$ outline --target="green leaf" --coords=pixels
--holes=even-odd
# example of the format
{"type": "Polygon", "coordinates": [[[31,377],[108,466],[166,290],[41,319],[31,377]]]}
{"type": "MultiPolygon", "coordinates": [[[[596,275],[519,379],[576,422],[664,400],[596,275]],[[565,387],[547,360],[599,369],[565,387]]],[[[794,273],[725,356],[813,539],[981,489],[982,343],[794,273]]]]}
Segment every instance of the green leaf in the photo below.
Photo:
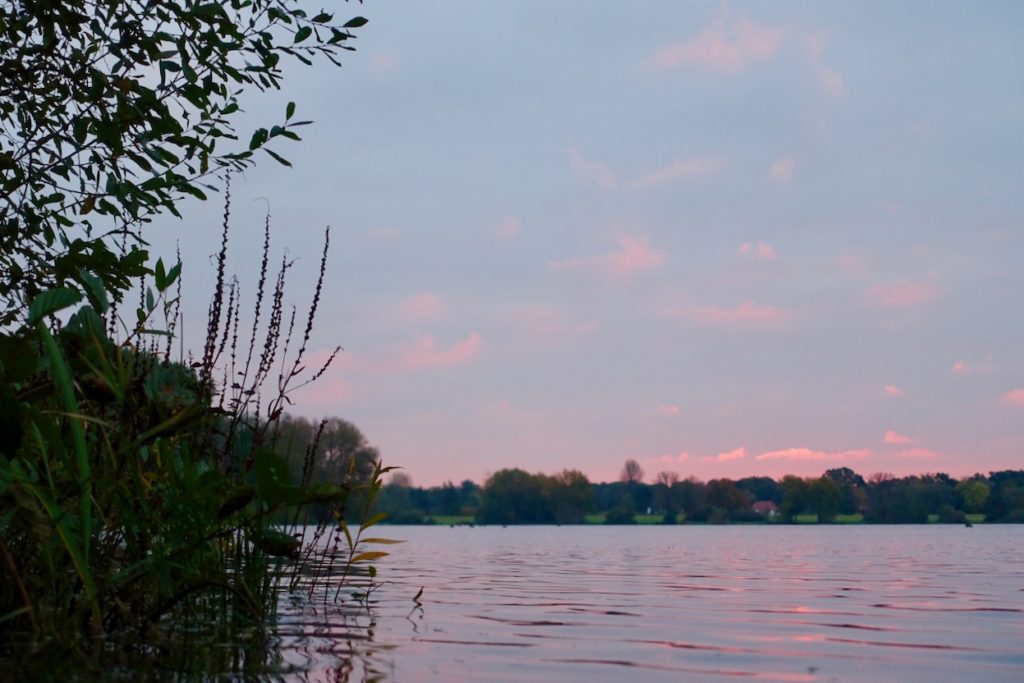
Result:
{"type": "Polygon", "coordinates": [[[102,280],[93,274],[83,269],[79,269],[76,276],[76,280],[83,285],[85,292],[90,304],[101,314],[105,313],[109,307],[109,301],[106,288],[102,280]]]}
{"type": "Polygon", "coordinates": [[[313,32],[312,27],[308,26],[301,26],[296,32],[294,38],[294,43],[297,44],[307,39],[313,32]]]}
{"type": "Polygon", "coordinates": [[[162,292],[166,287],[166,270],[162,258],[159,258],[155,266],[154,273],[154,283],[158,291],[162,292]]]}
{"type": "Polygon", "coordinates": [[[28,322],[31,326],[43,318],[75,304],[82,300],[82,295],[79,291],[66,287],[58,287],[43,292],[34,298],[29,305],[29,315],[28,322]]]}
{"type": "Polygon", "coordinates": [[[293,165],[288,160],[282,157],[278,154],[269,149],[264,149],[265,152],[281,164],[287,167],[291,167],[293,165]]]}
{"type": "Polygon", "coordinates": [[[288,102],[286,109],[286,120],[291,119],[295,112],[296,107],[295,102],[288,102]]]}
{"type": "Polygon", "coordinates": [[[166,285],[169,287],[177,280],[181,272],[182,264],[178,263],[171,268],[167,275],[166,285]]]}
{"type": "Polygon", "coordinates": [[[253,133],[249,145],[249,150],[251,151],[257,149],[267,141],[270,133],[265,128],[261,128],[253,133]]]}
{"type": "Polygon", "coordinates": [[[344,24],[343,28],[358,28],[363,26],[368,23],[368,19],[358,16],[351,19],[344,24]]]}

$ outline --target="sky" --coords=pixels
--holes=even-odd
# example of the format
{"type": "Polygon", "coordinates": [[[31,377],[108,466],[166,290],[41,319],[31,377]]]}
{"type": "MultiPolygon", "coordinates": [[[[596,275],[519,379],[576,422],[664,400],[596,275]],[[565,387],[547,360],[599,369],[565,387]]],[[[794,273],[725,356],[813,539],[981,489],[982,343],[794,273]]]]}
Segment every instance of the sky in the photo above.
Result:
{"type": "MultiPolygon", "coordinates": [[[[244,98],[240,132],[280,122],[287,101],[296,101],[304,141],[275,147],[294,164],[287,169],[267,157],[234,181],[229,269],[240,277],[244,306],[253,301],[264,217],[270,207],[273,255],[295,258],[286,297],[303,311],[312,296],[324,227],[332,228],[327,277],[311,346],[315,361],[339,344],[345,349],[320,381],[295,393],[294,413],[350,419],[381,452],[385,464],[402,466],[418,486],[485,477],[506,466],[549,473],[579,468],[594,481],[615,480],[628,457],[639,461],[650,479],[663,470],[704,479],[792,473],[809,477],[843,465],[861,472],[966,474],[1024,466],[1024,134],[1024,3],[554,2],[371,1],[339,8],[368,18],[343,66],[288,67],[284,91],[244,98]]],[[[184,264],[185,343],[197,350],[210,298],[223,204],[219,198],[183,205],[184,220],[163,217],[147,229],[154,253],[170,258],[179,244],[184,264]]]]}

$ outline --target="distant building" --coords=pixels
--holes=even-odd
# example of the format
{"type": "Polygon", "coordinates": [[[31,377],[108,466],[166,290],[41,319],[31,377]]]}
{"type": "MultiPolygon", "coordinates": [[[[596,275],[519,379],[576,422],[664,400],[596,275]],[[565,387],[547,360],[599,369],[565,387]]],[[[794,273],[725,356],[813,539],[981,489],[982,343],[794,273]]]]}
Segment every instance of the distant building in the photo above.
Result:
{"type": "Polygon", "coordinates": [[[779,514],[778,507],[773,501],[757,501],[752,504],[752,510],[756,513],[769,518],[774,518],[779,514]]]}

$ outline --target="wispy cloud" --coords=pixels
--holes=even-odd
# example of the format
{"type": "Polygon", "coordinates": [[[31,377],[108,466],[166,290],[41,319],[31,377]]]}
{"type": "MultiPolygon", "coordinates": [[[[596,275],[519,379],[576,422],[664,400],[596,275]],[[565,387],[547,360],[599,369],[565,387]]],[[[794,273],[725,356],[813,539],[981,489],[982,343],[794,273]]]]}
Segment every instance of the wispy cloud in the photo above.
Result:
{"type": "Polygon", "coordinates": [[[399,61],[393,56],[381,53],[377,53],[372,56],[370,61],[372,69],[380,72],[391,71],[395,69],[399,66],[399,61]]]}
{"type": "Polygon", "coordinates": [[[660,268],[666,259],[666,252],[651,246],[646,236],[637,237],[627,234],[619,236],[619,249],[609,254],[586,257],[574,257],[549,262],[549,270],[596,269],[615,278],[627,278],[635,274],[660,268]]]}
{"type": "Polygon", "coordinates": [[[658,413],[662,415],[669,416],[678,414],[680,411],[680,407],[675,404],[663,404],[658,406],[658,413]]]}
{"type": "Polygon", "coordinates": [[[708,25],[692,38],[671,43],[658,49],[651,59],[652,67],[661,70],[674,70],[685,67],[730,73],[740,72],[750,64],[770,59],[778,52],[786,36],[785,28],[758,25],[744,15],[732,17],[727,6],[723,6],[708,25]]]}
{"type": "Polygon", "coordinates": [[[829,40],[828,31],[819,30],[808,33],[804,42],[810,56],[813,72],[820,87],[827,93],[835,97],[842,97],[846,92],[844,76],[840,72],[823,64],[823,55],[829,40]]]}
{"type": "Polygon", "coordinates": [[[650,464],[661,464],[666,465],[683,463],[689,461],[692,457],[690,453],[684,451],[679,453],[668,453],[644,458],[644,461],[650,464]]]}
{"type": "Polygon", "coordinates": [[[743,459],[747,456],[747,449],[744,447],[738,447],[738,448],[725,452],[720,452],[713,457],[714,461],[719,462],[728,462],[743,459]]]}
{"type": "Polygon", "coordinates": [[[831,452],[811,449],[803,447],[790,448],[765,452],[755,456],[755,460],[814,460],[843,461],[863,459],[871,456],[874,452],[869,449],[861,449],[831,452]]]}
{"type": "Polygon", "coordinates": [[[943,456],[944,454],[938,451],[926,448],[911,448],[897,451],[894,455],[901,458],[926,459],[937,458],[943,456]]]}
{"type": "Polygon", "coordinates": [[[567,151],[572,168],[582,177],[586,180],[605,188],[611,188],[616,186],[618,181],[616,173],[608,166],[602,162],[588,158],[577,147],[569,147],[567,151]]]}
{"type": "Polygon", "coordinates": [[[912,438],[901,434],[892,430],[886,430],[883,439],[884,443],[889,444],[905,444],[910,443],[914,440],[912,438]]]}
{"type": "Polygon", "coordinates": [[[918,282],[902,279],[887,284],[877,285],[871,288],[865,293],[869,302],[876,305],[889,308],[903,308],[910,307],[928,302],[936,298],[940,291],[939,287],[932,283],[918,282]]]}
{"type": "Polygon", "coordinates": [[[884,389],[884,393],[889,396],[894,397],[900,397],[904,396],[906,392],[902,388],[892,385],[885,385],[884,389]]]}
{"type": "Polygon", "coordinates": [[[465,364],[475,359],[483,348],[483,338],[474,331],[465,339],[454,344],[447,348],[440,348],[432,335],[426,335],[421,337],[411,346],[401,351],[394,364],[395,369],[417,369],[453,366],[465,364]]]}
{"type": "Polygon", "coordinates": [[[1024,407],[1024,389],[1014,389],[1003,394],[1002,399],[1006,404],[1017,407],[1024,407]]]}
{"type": "Polygon", "coordinates": [[[819,85],[829,94],[838,97],[844,95],[846,91],[844,77],[839,71],[823,66],[817,66],[816,73],[819,85]]]}
{"type": "Polygon", "coordinates": [[[647,174],[630,182],[631,186],[639,188],[650,188],[660,186],[668,183],[710,176],[726,166],[727,160],[722,157],[699,157],[677,160],[667,166],[647,174]]]}
{"type": "Polygon", "coordinates": [[[521,223],[520,218],[512,216],[505,219],[500,222],[495,229],[495,235],[500,238],[506,240],[511,240],[516,238],[520,231],[521,223]]]}
{"type": "Polygon", "coordinates": [[[589,336],[597,330],[599,324],[594,320],[572,320],[560,309],[544,304],[536,304],[519,308],[510,314],[510,323],[515,329],[525,333],[531,343],[544,347],[557,346],[589,336]]]}
{"type": "Polygon", "coordinates": [[[693,313],[694,320],[699,323],[709,325],[732,324],[777,324],[783,322],[790,316],[786,310],[773,306],[759,305],[750,301],[745,301],[732,308],[708,307],[696,308],[693,313]]]}
{"type": "Polygon", "coordinates": [[[400,302],[398,306],[398,312],[401,319],[414,321],[435,319],[443,315],[446,311],[446,304],[439,296],[429,292],[420,292],[400,302]]]}
{"type": "Polygon", "coordinates": [[[953,363],[953,365],[950,370],[951,373],[958,375],[965,375],[970,373],[970,369],[966,362],[959,360],[953,363]]]}
{"type": "Polygon", "coordinates": [[[839,256],[836,263],[842,272],[850,276],[864,278],[871,274],[864,256],[855,253],[847,252],[839,256]]]}
{"type": "Polygon", "coordinates": [[[395,239],[399,236],[400,232],[397,228],[390,226],[379,226],[369,230],[369,235],[376,240],[383,241],[391,241],[395,239]]]}
{"type": "Polygon", "coordinates": [[[772,246],[763,241],[759,241],[755,243],[751,242],[746,242],[740,245],[738,252],[741,255],[755,258],[761,260],[774,260],[777,256],[777,252],[772,246]]]}
{"type": "Polygon", "coordinates": [[[787,184],[792,180],[794,173],[796,164],[795,159],[788,157],[778,159],[772,163],[768,170],[768,174],[771,179],[782,184],[787,184]]]}

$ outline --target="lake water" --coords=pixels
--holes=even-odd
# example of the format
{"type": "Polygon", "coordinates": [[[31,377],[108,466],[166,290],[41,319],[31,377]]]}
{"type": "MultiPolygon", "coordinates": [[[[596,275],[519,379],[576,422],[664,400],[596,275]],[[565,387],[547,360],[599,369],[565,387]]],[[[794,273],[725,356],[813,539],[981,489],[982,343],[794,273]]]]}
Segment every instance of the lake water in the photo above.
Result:
{"type": "Polygon", "coordinates": [[[287,676],[315,680],[449,681],[731,681],[1024,681],[1024,526],[933,526],[457,527],[379,527],[379,535],[406,540],[378,565],[383,584],[372,596],[371,609],[302,608],[283,617],[279,632],[285,665],[296,670],[287,676]],[[412,600],[422,586],[419,604],[412,600]]]}

